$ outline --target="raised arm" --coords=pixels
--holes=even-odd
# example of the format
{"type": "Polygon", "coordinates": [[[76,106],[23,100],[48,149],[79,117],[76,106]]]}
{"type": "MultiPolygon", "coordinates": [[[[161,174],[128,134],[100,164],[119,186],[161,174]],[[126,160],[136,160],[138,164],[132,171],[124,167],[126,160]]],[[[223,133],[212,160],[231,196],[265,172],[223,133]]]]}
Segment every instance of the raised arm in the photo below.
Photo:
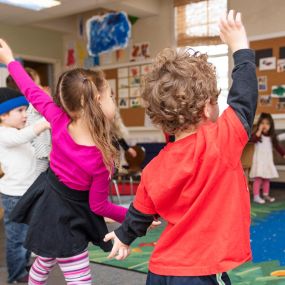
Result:
{"type": "Polygon", "coordinates": [[[38,86],[34,82],[26,72],[19,62],[15,61],[11,50],[7,43],[4,40],[0,39],[0,62],[7,65],[9,72],[18,86],[21,91],[26,97],[28,101],[32,104],[37,111],[45,117],[48,121],[52,123],[55,118],[63,112],[53,101],[51,97],[47,94],[38,86]]]}
{"type": "Polygon", "coordinates": [[[228,15],[223,16],[220,21],[220,36],[223,41],[228,44],[233,53],[234,62],[235,66],[232,73],[233,82],[228,97],[228,103],[235,112],[246,130],[249,138],[250,136],[252,127],[257,103],[258,92],[257,85],[255,59],[254,52],[248,48],[248,42],[246,32],[241,20],[241,15],[239,12],[234,19],[234,12],[231,10],[228,15]]]}

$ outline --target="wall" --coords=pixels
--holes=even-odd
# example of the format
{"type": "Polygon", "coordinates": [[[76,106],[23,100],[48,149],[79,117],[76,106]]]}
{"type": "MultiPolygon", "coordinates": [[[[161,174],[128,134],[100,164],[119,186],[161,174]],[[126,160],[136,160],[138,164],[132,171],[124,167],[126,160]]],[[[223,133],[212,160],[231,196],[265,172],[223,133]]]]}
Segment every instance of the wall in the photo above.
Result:
{"type": "Polygon", "coordinates": [[[260,36],[275,33],[281,33],[285,34],[285,16],[284,18],[285,10],[285,5],[284,0],[270,0],[272,1],[264,0],[229,0],[228,3],[229,9],[234,9],[234,10],[242,12],[243,17],[247,30],[249,37],[256,36],[260,36]]]}
{"type": "Polygon", "coordinates": [[[2,38],[8,41],[11,46],[13,50],[14,54],[18,54],[30,56],[35,57],[40,57],[59,60],[62,61],[62,48],[63,44],[62,39],[62,34],[57,32],[47,30],[39,28],[30,27],[22,26],[15,26],[7,25],[0,23],[0,34],[2,38]]]}

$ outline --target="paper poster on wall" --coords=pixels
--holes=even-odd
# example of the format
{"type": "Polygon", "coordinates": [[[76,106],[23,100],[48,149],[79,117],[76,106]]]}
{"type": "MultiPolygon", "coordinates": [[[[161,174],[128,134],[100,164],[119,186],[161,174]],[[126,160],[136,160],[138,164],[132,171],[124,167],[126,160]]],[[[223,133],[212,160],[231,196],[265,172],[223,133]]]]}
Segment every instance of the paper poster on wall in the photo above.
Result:
{"type": "Polygon", "coordinates": [[[115,13],[111,12],[112,13],[106,13],[103,15],[98,15],[94,16],[86,21],[86,31],[88,43],[87,48],[89,55],[93,56],[97,56],[102,53],[107,52],[113,51],[127,47],[131,33],[131,24],[126,13],[122,12],[115,13]]]}
{"type": "Polygon", "coordinates": [[[133,87],[135,88],[130,88],[130,97],[139,97],[140,95],[140,88],[133,87]]]}
{"type": "Polygon", "coordinates": [[[134,98],[130,98],[130,106],[131,108],[138,107],[142,104],[141,103],[140,97],[136,97],[134,98]]]}
{"type": "Polygon", "coordinates": [[[276,57],[269,57],[267,58],[261,58],[259,64],[259,70],[261,71],[268,70],[272,70],[276,69],[276,57]]]}
{"type": "Polygon", "coordinates": [[[284,72],[285,70],[285,59],[279,59],[277,62],[277,72],[284,72]]]}
{"type": "Polygon", "coordinates": [[[285,85],[273,85],[272,87],[272,91],[271,96],[274,98],[285,98],[285,85]]]}
{"type": "Polygon", "coordinates": [[[125,68],[119,68],[118,71],[118,78],[128,77],[128,68],[127,67],[125,68]]]}
{"type": "Polygon", "coordinates": [[[265,106],[263,107],[270,106],[272,105],[271,95],[260,95],[259,98],[259,102],[260,106],[265,106]]]}
{"type": "Polygon", "coordinates": [[[136,77],[140,75],[140,67],[138,66],[132,66],[134,67],[130,67],[129,70],[129,76],[132,77],[136,77]]]}
{"type": "Polygon", "coordinates": [[[122,89],[123,88],[128,88],[129,86],[129,79],[127,78],[119,78],[118,81],[118,88],[122,89]]]}
{"type": "Polygon", "coordinates": [[[131,51],[130,60],[133,61],[139,61],[144,60],[150,58],[150,53],[149,48],[150,50],[150,44],[147,42],[143,43],[139,43],[133,44],[132,49],[131,47],[131,51]]]}
{"type": "Polygon", "coordinates": [[[138,87],[140,86],[141,78],[136,76],[137,77],[130,77],[129,81],[130,87],[138,87]]]}
{"type": "Polygon", "coordinates": [[[129,108],[129,99],[127,98],[119,98],[118,103],[119,108],[123,109],[124,108],[129,108]]]}
{"type": "Polygon", "coordinates": [[[258,91],[267,91],[267,76],[259,76],[258,79],[258,91]]]}
{"type": "Polygon", "coordinates": [[[144,75],[150,72],[151,70],[151,65],[149,64],[147,65],[142,65],[141,68],[141,74],[144,75]]]}
{"type": "Polygon", "coordinates": [[[118,89],[118,97],[121,98],[128,98],[129,96],[129,89],[125,89],[127,88],[123,89],[118,89]]]}

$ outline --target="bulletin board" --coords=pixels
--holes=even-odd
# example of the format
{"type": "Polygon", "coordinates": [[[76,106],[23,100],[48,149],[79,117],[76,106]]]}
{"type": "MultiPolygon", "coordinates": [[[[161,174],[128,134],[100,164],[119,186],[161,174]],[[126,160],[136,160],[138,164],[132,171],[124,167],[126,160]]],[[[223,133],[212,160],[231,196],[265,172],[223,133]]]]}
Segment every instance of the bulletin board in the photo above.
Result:
{"type": "Polygon", "coordinates": [[[132,126],[141,127],[145,126],[145,110],[142,106],[142,101],[140,92],[141,90],[141,84],[142,78],[150,69],[150,64],[135,64],[137,65],[125,66],[116,68],[108,69],[103,69],[106,77],[111,87],[115,92],[117,105],[120,111],[121,116],[125,125],[130,127],[132,126]]]}
{"type": "Polygon", "coordinates": [[[258,79],[258,86],[259,96],[257,110],[257,114],[264,112],[274,114],[278,114],[285,113],[285,37],[275,38],[262,40],[258,40],[250,42],[250,47],[255,50],[256,54],[257,75],[258,79]]]}

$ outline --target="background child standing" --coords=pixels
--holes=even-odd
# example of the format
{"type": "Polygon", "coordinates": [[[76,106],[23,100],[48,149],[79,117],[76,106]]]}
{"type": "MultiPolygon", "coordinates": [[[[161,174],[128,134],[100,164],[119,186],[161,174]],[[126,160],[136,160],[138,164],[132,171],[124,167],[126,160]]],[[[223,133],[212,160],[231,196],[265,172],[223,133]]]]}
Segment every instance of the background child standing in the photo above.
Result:
{"type": "Polygon", "coordinates": [[[250,175],[250,177],[254,179],[253,188],[254,198],[254,202],[259,204],[263,204],[267,201],[270,202],[274,202],[275,198],[270,196],[270,179],[279,177],[277,170],[274,164],[273,157],[273,146],[279,154],[283,157],[285,156],[285,152],[278,142],[275,130],[274,122],[272,116],[268,113],[261,113],[257,123],[257,131],[252,134],[251,141],[255,143],[255,147],[250,175]],[[263,199],[260,195],[260,190],[261,186],[263,189],[263,199]]]}
{"type": "Polygon", "coordinates": [[[6,240],[6,257],[8,272],[8,283],[19,282],[27,282],[28,278],[28,274],[26,270],[30,254],[23,246],[24,241],[27,233],[27,225],[13,222],[9,216],[20,199],[35,180],[37,176],[36,171],[36,162],[34,150],[30,142],[50,126],[47,122],[39,122],[25,128],[27,117],[27,111],[28,102],[20,92],[7,88],[0,88],[0,162],[3,169],[4,175],[0,180],[0,189],[2,202],[4,209],[4,224],[6,240]]]}
{"type": "Polygon", "coordinates": [[[150,260],[147,285],[204,285],[232,284],[226,272],[251,259],[249,228],[250,224],[250,202],[248,190],[240,159],[244,147],[250,137],[256,106],[258,93],[254,52],[248,48],[247,36],[239,12],[234,19],[234,14],[231,10],[227,16],[222,17],[220,24],[221,39],[232,49],[235,66],[232,73],[233,81],[228,98],[229,107],[218,117],[219,111],[217,103],[219,92],[217,87],[216,76],[213,66],[207,62],[207,56],[199,53],[178,52],[173,49],[167,49],[158,54],[150,72],[146,76],[143,87],[142,96],[145,101],[148,114],[155,125],[159,125],[166,133],[175,134],[176,142],[170,143],[143,170],[141,182],[138,188],[134,203],[130,206],[126,218],[121,227],[106,236],[105,240],[115,239],[112,253],[108,256],[123,260],[130,252],[128,245],[137,237],[145,234],[148,227],[158,213],[168,224],[156,245],[150,260]]]}

